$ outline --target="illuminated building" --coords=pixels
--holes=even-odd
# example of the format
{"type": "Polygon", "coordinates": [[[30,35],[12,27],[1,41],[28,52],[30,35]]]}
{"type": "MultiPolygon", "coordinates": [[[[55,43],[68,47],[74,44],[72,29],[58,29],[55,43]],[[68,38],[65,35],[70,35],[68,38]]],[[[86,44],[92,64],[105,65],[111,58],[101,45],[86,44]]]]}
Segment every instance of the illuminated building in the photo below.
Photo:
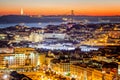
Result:
{"type": "Polygon", "coordinates": [[[5,40],[7,38],[7,34],[0,34],[0,40],[5,40]]]}
{"type": "Polygon", "coordinates": [[[120,44],[120,30],[113,30],[112,32],[111,30],[108,36],[109,40],[108,38],[108,42],[112,42],[115,43],[120,44]]]}
{"type": "Polygon", "coordinates": [[[34,32],[29,35],[29,40],[33,42],[39,42],[43,41],[43,34],[41,33],[34,32]]]}
{"type": "Polygon", "coordinates": [[[51,61],[50,65],[51,69],[52,69],[60,74],[67,76],[70,76],[71,72],[71,65],[75,63],[81,62],[81,60],[73,60],[69,61],[65,60],[60,60],[60,63],[59,60],[55,60],[55,62],[53,61],[51,61]],[[57,62],[57,63],[56,64],[56,62],[57,62]]]}
{"type": "Polygon", "coordinates": [[[40,59],[41,58],[43,59],[41,56],[40,58],[39,58],[39,54],[34,50],[36,49],[30,48],[14,48],[14,52],[9,53],[5,54],[7,53],[2,53],[2,55],[0,57],[1,61],[2,61],[4,62],[0,64],[2,68],[6,68],[6,67],[10,69],[21,69],[28,68],[32,69],[32,67],[35,67],[39,65],[40,64],[40,60],[39,62],[40,59]]]}
{"type": "Polygon", "coordinates": [[[61,33],[44,33],[44,39],[52,38],[61,39],[65,39],[66,35],[67,34],[61,33]]]}
{"type": "Polygon", "coordinates": [[[30,46],[29,47],[41,49],[54,50],[75,50],[75,46],[71,43],[64,43],[66,42],[61,43],[61,44],[57,42],[58,43],[53,43],[52,39],[51,41],[50,39],[47,44],[47,42],[41,43],[37,43],[37,45],[33,43],[28,45],[30,46]],[[48,45],[48,43],[49,43],[49,44],[48,45]]]}
{"type": "Polygon", "coordinates": [[[15,48],[14,51],[16,59],[17,57],[16,61],[16,65],[27,65],[36,66],[37,64],[38,59],[38,55],[35,50],[36,49],[30,48],[15,48]]]}
{"type": "Polygon", "coordinates": [[[82,67],[79,65],[70,65],[70,70],[71,76],[77,79],[78,80],[103,80],[102,77],[106,78],[104,79],[107,80],[112,80],[113,79],[113,75],[112,74],[102,73],[102,71],[96,70],[97,69],[87,67],[86,69],[86,67],[82,67]]]}
{"type": "Polygon", "coordinates": [[[29,35],[30,41],[35,42],[40,42],[47,39],[63,39],[61,40],[65,39],[66,35],[67,34],[57,33],[51,33],[37,32],[33,32],[29,35]]]}
{"type": "Polygon", "coordinates": [[[63,62],[59,63],[51,63],[50,65],[52,69],[60,74],[62,74],[66,75],[70,73],[70,63],[68,62],[63,62]]]}
{"type": "Polygon", "coordinates": [[[118,72],[117,70],[118,74],[117,72],[118,76],[118,79],[120,79],[120,62],[118,65],[118,72]]]}
{"type": "Polygon", "coordinates": [[[45,53],[41,53],[37,56],[39,56],[38,59],[38,60],[37,63],[38,61],[37,65],[41,65],[46,64],[46,54],[45,53]]]}
{"type": "Polygon", "coordinates": [[[46,64],[50,65],[51,64],[51,60],[54,59],[52,56],[47,56],[46,58],[45,56],[46,62],[46,64]]]}
{"type": "MultiPolygon", "coordinates": [[[[21,32],[16,32],[12,33],[14,34],[14,40],[18,42],[23,41],[29,41],[29,33],[25,31],[19,31],[21,32]]],[[[18,28],[24,28],[24,26],[15,26],[18,28]]]]}
{"type": "Polygon", "coordinates": [[[14,37],[15,41],[19,42],[20,41],[29,41],[29,37],[25,35],[20,36],[22,35],[15,35],[14,37]]]}
{"type": "Polygon", "coordinates": [[[88,52],[93,51],[91,50],[96,50],[96,52],[99,48],[100,47],[89,46],[85,45],[81,46],[83,45],[80,46],[81,51],[88,52]]]}

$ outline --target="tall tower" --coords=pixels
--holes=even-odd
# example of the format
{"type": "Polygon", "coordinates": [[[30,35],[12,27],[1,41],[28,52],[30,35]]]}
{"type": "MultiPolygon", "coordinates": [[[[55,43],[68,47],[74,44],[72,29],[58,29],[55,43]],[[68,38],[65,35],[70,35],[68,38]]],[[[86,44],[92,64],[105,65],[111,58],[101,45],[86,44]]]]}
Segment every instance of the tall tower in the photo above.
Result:
{"type": "Polygon", "coordinates": [[[23,15],[24,13],[24,12],[22,8],[21,7],[20,14],[23,15]]]}
{"type": "Polygon", "coordinates": [[[71,10],[71,20],[72,24],[73,22],[74,18],[73,20],[74,14],[74,10],[71,10]]]}
{"type": "Polygon", "coordinates": [[[71,16],[74,16],[74,10],[71,10],[71,16]]]}

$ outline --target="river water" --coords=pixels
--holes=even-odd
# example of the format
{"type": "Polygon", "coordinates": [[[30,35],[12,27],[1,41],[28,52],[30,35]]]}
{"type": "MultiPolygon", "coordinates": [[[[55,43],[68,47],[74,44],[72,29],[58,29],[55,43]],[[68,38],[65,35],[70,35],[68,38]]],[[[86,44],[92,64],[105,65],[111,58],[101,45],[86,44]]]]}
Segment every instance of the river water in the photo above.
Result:
{"type": "Polygon", "coordinates": [[[0,28],[4,28],[17,25],[19,24],[24,25],[30,27],[38,27],[42,28],[47,26],[48,25],[58,25],[62,23],[63,22],[53,22],[51,23],[12,23],[4,24],[0,24],[0,28]]]}

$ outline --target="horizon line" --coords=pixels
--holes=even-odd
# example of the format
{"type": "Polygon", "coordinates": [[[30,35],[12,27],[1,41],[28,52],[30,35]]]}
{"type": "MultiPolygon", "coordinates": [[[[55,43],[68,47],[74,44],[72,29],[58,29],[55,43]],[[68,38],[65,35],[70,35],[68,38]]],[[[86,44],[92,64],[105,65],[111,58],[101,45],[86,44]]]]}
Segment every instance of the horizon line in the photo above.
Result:
{"type": "Polygon", "coordinates": [[[1,16],[11,16],[9,15],[13,16],[11,15],[22,16],[37,16],[35,17],[39,16],[37,17],[42,16],[40,17],[45,16],[102,16],[100,17],[105,16],[120,16],[120,15],[83,15],[85,14],[81,15],[76,14],[78,15],[73,15],[67,14],[69,15],[63,14],[52,14],[48,15],[44,14],[46,15],[42,14],[29,14],[31,15],[26,14],[22,15],[18,14],[3,14],[5,15],[0,15],[1,16]]]}

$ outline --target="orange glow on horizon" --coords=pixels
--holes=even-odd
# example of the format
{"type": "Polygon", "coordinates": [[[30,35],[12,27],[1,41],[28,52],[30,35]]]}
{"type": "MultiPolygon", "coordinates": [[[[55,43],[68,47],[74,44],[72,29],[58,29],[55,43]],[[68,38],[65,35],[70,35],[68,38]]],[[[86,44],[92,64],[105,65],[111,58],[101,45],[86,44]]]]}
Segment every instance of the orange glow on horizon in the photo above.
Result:
{"type": "MultiPolygon", "coordinates": [[[[24,15],[70,15],[71,14],[71,10],[65,9],[52,9],[46,8],[48,9],[23,9],[24,11],[24,15]]],[[[114,9],[113,7],[113,10],[109,10],[105,9],[107,10],[103,9],[99,10],[98,9],[88,10],[90,9],[82,10],[75,9],[74,12],[75,15],[83,15],[98,16],[109,16],[120,15],[120,9],[118,10],[119,9],[114,9]]],[[[20,9],[16,8],[18,9],[15,8],[15,9],[10,10],[12,9],[5,9],[7,10],[1,9],[0,8],[1,12],[0,10],[0,15],[20,15],[20,9]]]]}
{"type": "Polygon", "coordinates": [[[120,4],[119,6],[120,0],[16,0],[12,1],[8,0],[1,0],[0,3],[0,15],[6,15],[13,14],[20,15],[20,10],[22,7],[24,11],[24,15],[70,15],[72,9],[73,11],[74,9],[74,14],[77,15],[84,15],[101,16],[107,16],[120,15],[120,4]]]}

